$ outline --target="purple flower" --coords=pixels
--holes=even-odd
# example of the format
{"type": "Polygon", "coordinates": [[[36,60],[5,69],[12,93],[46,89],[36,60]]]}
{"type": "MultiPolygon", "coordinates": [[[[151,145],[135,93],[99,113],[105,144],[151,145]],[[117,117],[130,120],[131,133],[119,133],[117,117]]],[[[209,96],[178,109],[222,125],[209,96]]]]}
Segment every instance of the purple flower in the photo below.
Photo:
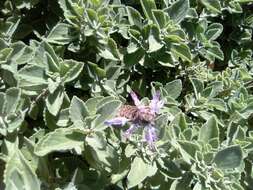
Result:
{"type": "Polygon", "coordinates": [[[125,138],[129,138],[133,133],[135,133],[138,128],[143,128],[144,132],[144,139],[147,143],[150,148],[154,150],[155,146],[155,142],[156,142],[158,138],[156,133],[156,129],[154,126],[154,121],[161,108],[162,108],[164,104],[164,100],[160,100],[160,93],[157,91],[153,96],[152,100],[151,100],[149,105],[145,105],[141,102],[136,94],[132,91],[130,94],[136,107],[132,106],[127,107],[127,106],[123,109],[119,111],[118,117],[105,121],[106,126],[107,125],[115,125],[122,126],[126,124],[128,122],[130,123],[130,127],[124,132],[124,136],[125,138]]]}
{"type": "Polygon", "coordinates": [[[123,117],[117,117],[110,120],[106,120],[105,122],[105,125],[115,125],[124,126],[129,120],[127,118],[123,117]]]}
{"type": "Polygon", "coordinates": [[[146,126],[145,137],[145,141],[148,143],[149,147],[153,149],[155,145],[154,144],[156,140],[157,142],[157,136],[155,127],[152,125],[148,125],[146,126]]]}

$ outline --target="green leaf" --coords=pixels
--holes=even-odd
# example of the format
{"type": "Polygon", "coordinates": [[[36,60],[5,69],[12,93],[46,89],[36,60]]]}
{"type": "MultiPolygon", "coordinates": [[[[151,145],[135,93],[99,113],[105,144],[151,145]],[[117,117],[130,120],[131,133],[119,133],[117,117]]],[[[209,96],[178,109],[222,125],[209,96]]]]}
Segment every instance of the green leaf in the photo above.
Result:
{"type": "Polygon", "coordinates": [[[55,90],[51,95],[50,93],[46,99],[46,105],[48,110],[52,115],[56,116],[60,110],[63,102],[64,96],[64,91],[63,87],[59,87],[59,88],[55,90]]]}
{"type": "Polygon", "coordinates": [[[215,40],[219,37],[223,30],[223,25],[222,25],[218,23],[211,23],[213,24],[209,25],[207,31],[205,33],[206,38],[209,40],[215,40]]]}
{"type": "Polygon", "coordinates": [[[242,3],[246,3],[253,2],[253,0],[236,0],[237,2],[242,3]]]}
{"type": "MultiPolygon", "coordinates": [[[[4,39],[0,38],[0,49],[8,48],[9,45],[4,39]]],[[[5,27],[2,25],[4,24],[0,22],[0,26],[3,27],[5,27]]]]}
{"type": "Polygon", "coordinates": [[[189,2],[189,0],[179,0],[177,1],[176,1],[171,5],[170,6],[166,11],[167,11],[171,19],[175,21],[176,23],[180,23],[186,16],[188,13],[190,7],[189,2]]]}
{"type": "Polygon", "coordinates": [[[50,77],[48,80],[48,90],[50,94],[53,94],[55,91],[60,85],[59,81],[53,81],[50,77]]]}
{"type": "Polygon", "coordinates": [[[105,128],[104,122],[108,119],[112,118],[116,113],[119,109],[122,103],[118,100],[113,100],[105,103],[97,109],[97,114],[99,115],[96,119],[94,123],[94,129],[97,130],[102,130],[104,126],[105,128]]]}
{"type": "Polygon", "coordinates": [[[159,51],[155,53],[158,53],[158,60],[157,60],[159,64],[163,65],[161,66],[170,67],[175,67],[175,63],[173,58],[172,57],[171,53],[170,52],[166,52],[159,51]]]}
{"type": "Polygon", "coordinates": [[[36,155],[40,156],[44,156],[52,152],[57,151],[69,150],[77,148],[78,149],[82,149],[84,142],[85,137],[83,132],[74,128],[59,128],[54,131],[47,134],[41,139],[39,141],[35,146],[34,151],[36,155]]]}
{"type": "Polygon", "coordinates": [[[214,161],[214,162],[217,166],[218,167],[222,169],[233,169],[240,166],[242,163],[243,158],[243,154],[240,146],[236,145],[235,146],[231,146],[219,151],[215,156],[214,161]]]}
{"type": "Polygon", "coordinates": [[[77,19],[79,15],[78,15],[74,9],[74,2],[73,4],[71,0],[59,0],[58,2],[60,6],[63,11],[65,19],[71,24],[77,27],[78,25],[78,21],[77,19]]]}
{"type": "Polygon", "coordinates": [[[148,177],[151,176],[152,176],[156,173],[157,169],[158,168],[154,165],[149,164],[144,162],[140,157],[135,157],[135,158],[132,163],[131,166],[130,170],[127,176],[127,185],[129,189],[139,184],[148,177]],[[137,171],[139,172],[136,172],[137,171]]]}
{"type": "Polygon", "coordinates": [[[176,179],[181,177],[182,176],[182,172],[178,165],[173,161],[169,159],[159,159],[157,160],[158,164],[158,167],[159,171],[166,175],[168,178],[172,179],[176,179]]]}
{"type": "Polygon", "coordinates": [[[95,165],[92,166],[96,168],[105,167],[106,172],[107,171],[110,172],[117,170],[119,166],[119,156],[117,152],[117,149],[108,143],[107,144],[106,138],[102,133],[98,133],[97,131],[97,133],[91,136],[87,136],[86,139],[86,141],[89,146],[89,150],[95,163],[90,162],[95,165]]]}
{"type": "Polygon", "coordinates": [[[0,93],[0,114],[3,114],[4,113],[5,99],[5,94],[1,92],[0,93]]]}
{"type": "Polygon", "coordinates": [[[59,69],[59,65],[58,60],[53,59],[49,53],[45,52],[45,54],[47,66],[48,71],[53,72],[57,72],[61,71],[59,69]]]}
{"type": "Polygon", "coordinates": [[[11,61],[13,62],[17,62],[17,64],[23,64],[27,63],[32,59],[33,53],[34,50],[29,46],[28,46],[24,43],[20,41],[14,43],[10,46],[13,48],[13,51],[11,55],[11,61]]]}
{"type": "Polygon", "coordinates": [[[200,148],[196,143],[188,141],[184,141],[180,140],[182,141],[178,141],[179,146],[180,144],[179,148],[180,146],[180,151],[182,155],[183,158],[184,156],[183,160],[184,158],[187,163],[189,158],[189,161],[190,160],[195,159],[195,156],[196,152],[200,150],[200,148]],[[187,156],[188,158],[186,158],[187,156]]]}
{"type": "Polygon", "coordinates": [[[9,133],[11,133],[20,127],[23,122],[25,117],[25,112],[23,111],[21,111],[15,114],[8,114],[7,118],[8,122],[8,127],[7,129],[9,133]]]}
{"type": "Polygon", "coordinates": [[[184,179],[177,179],[173,181],[171,185],[169,190],[191,190],[193,189],[189,186],[192,186],[188,183],[190,183],[190,179],[186,179],[182,178],[184,179]]]}
{"type": "Polygon", "coordinates": [[[69,43],[75,40],[76,36],[71,36],[71,32],[70,32],[72,28],[71,29],[71,25],[63,23],[58,23],[50,32],[47,37],[46,40],[47,42],[52,43],[59,45],[64,45],[69,43]]]}
{"type": "Polygon", "coordinates": [[[10,22],[6,22],[11,25],[8,26],[8,30],[6,32],[6,36],[8,39],[12,38],[18,27],[20,23],[21,19],[22,18],[14,17],[13,16],[13,20],[10,22]]]}
{"type": "Polygon", "coordinates": [[[113,54],[110,50],[111,49],[106,49],[108,48],[104,49],[100,49],[99,55],[105,59],[116,61],[118,61],[118,60],[113,54]]]}
{"type": "Polygon", "coordinates": [[[222,111],[226,111],[227,109],[226,103],[224,102],[225,101],[219,98],[210,98],[212,99],[208,99],[207,103],[206,103],[207,105],[212,107],[218,110],[222,111]]]}
{"type": "Polygon", "coordinates": [[[47,128],[51,130],[55,130],[58,126],[56,124],[57,119],[58,121],[58,116],[53,116],[48,110],[44,108],[43,111],[43,119],[47,128]]]}
{"type": "Polygon", "coordinates": [[[94,115],[96,114],[97,108],[99,104],[103,98],[102,96],[98,96],[98,97],[91,98],[86,101],[85,104],[87,108],[90,115],[94,115]]]}
{"type": "Polygon", "coordinates": [[[18,85],[21,88],[28,91],[36,91],[41,92],[41,90],[46,88],[47,86],[47,82],[44,68],[32,65],[28,65],[19,70],[18,75],[19,78],[18,85]]]}
{"type": "Polygon", "coordinates": [[[164,11],[160,10],[152,10],[153,16],[155,18],[156,24],[160,27],[158,28],[163,29],[166,25],[167,24],[169,19],[168,15],[166,15],[164,11]]]}
{"type": "Polygon", "coordinates": [[[195,96],[198,98],[200,93],[204,90],[204,86],[203,82],[196,78],[191,78],[190,80],[193,86],[195,96]]]}
{"type": "Polygon", "coordinates": [[[194,186],[193,190],[202,190],[203,189],[201,184],[200,183],[196,183],[194,186]]]}
{"type": "Polygon", "coordinates": [[[187,129],[187,123],[185,117],[185,115],[181,112],[179,113],[178,113],[170,124],[171,125],[175,125],[179,127],[180,127],[181,131],[185,131],[183,130],[187,129]]]}
{"type": "Polygon", "coordinates": [[[6,186],[5,189],[8,190],[13,190],[22,188],[22,190],[27,190],[40,189],[40,183],[38,178],[37,177],[35,172],[30,165],[30,163],[26,160],[24,156],[19,150],[14,150],[17,151],[10,156],[9,157],[5,167],[4,176],[4,182],[6,186]]]}
{"type": "Polygon", "coordinates": [[[89,62],[88,61],[88,66],[86,63],[86,71],[88,72],[89,76],[93,78],[100,77],[105,77],[106,75],[106,73],[104,69],[100,68],[97,64],[89,62]]]}
{"type": "Polygon", "coordinates": [[[152,11],[154,9],[156,9],[156,5],[154,0],[140,0],[143,11],[147,19],[153,20],[153,16],[152,11]]]}
{"type": "Polygon", "coordinates": [[[139,63],[139,62],[143,57],[145,53],[146,52],[142,49],[137,47],[136,49],[137,51],[133,53],[124,55],[124,56],[123,60],[125,65],[128,67],[130,67],[134,65],[139,63]]]}
{"type": "Polygon", "coordinates": [[[24,0],[22,1],[18,0],[13,1],[15,2],[15,6],[19,9],[24,9],[22,8],[30,9],[35,5],[40,2],[38,1],[40,0],[24,0]]]}
{"type": "Polygon", "coordinates": [[[127,48],[127,53],[131,54],[135,53],[139,50],[140,50],[139,44],[138,44],[135,42],[130,42],[130,43],[127,48]]]}
{"type": "Polygon", "coordinates": [[[206,54],[212,57],[216,58],[220,60],[224,60],[224,55],[221,49],[220,50],[220,46],[216,46],[216,45],[210,48],[207,48],[206,50],[206,54]]]}
{"type": "Polygon", "coordinates": [[[96,24],[98,20],[98,16],[96,11],[93,9],[87,9],[86,11],[88,20],[90,25],[95,26],[95,24],[96,24]]]}
{"type": "Polygon", "coordinates": [[[136,148],[132,145],[130,144],[128,144],[125,149],[125,154],[127,158],[129,158],[133,156],[134,154],[135,156],[135,154],[137,150],[138,149],[134,149],[136,148]]]}
{"type": "Polygon", "coordinates": [[[251,115],[253,112],[253,103],[249,103],[248,105],[247,103],[247,106],[241,110],[239,111],[241,116],[245,119],[248,119],[251,115]]]}
{"type": "Polygon", "coordinates": [[[199,132],[199,140],[204,142],[208,142],[210,140],[214,138],[218,138],[219,136],[219,130],[217,120],[215,116],[212,116],[201,128],[199,132]]]}
{"type": "Polygon", "coordinates": [[[156,127],[161,129],[165,127],[166,126],[167,126],[169,118],[168,117],[166,114],[163,114],[159,116],[155,119],[155,125],[156,127]]]}
{"type": "Polygon", "coordinates": [[[53,66],[53,68],[56,67],[58,67],[58,58],[52,46],[51,46],[45,41],[43,41],[40,43],[32,41],[31,43],[32,43],[33,48],[35,48],[35,53],[32,60],[31,59],[31,64],[45,68],[49,68],[48,64],[47,64],[48,62],[53,64],[57,64],[57,66],[53,66]],[[48,57],[46,54],[46,52],[49,55],[48,57]],[[47,59],[49,56],[49,60],[47,59]]]}
{"type": "Polygon", "coordinates": [[[221,6],[219,0],[201,0],[201,3],[209,10],[215,13],[221,13],[221,6]]]}
{"type": "Polygon", "coordinates": [[[5,102],[6,102],[5,105],[5,113],[14,113],[16,110],[20,100],[21,94],[21,90],[18,88],[10,88],[6,91],[5,102]]]}
{"type": "Polygon", "coordinates": [[[26,82],[31,82],[33,84],[47,84],[47,82],[44,68],[33,65],[28,65],[19,70],[18,75],[19,76],[21,81],[20,84],[22,87],[23,82],[28,81],[26,82]]]}
{"type": "Polygon", "coordinates": [[[0,64],[5,63],[6,63],[10,56],[13,50],[12,48],[5,48],[1,50],[0,51],[0,64]]]}
{"type": "Polygon", "coordinates": [[[173,45],[171,48],[172,53],[173,53],[177,56],[175,57],[179,57],[185,61],[191,62],[191,54],[190,50],[188,46],[184,44],[179,44],[181,45],[173,45]]]}
{"type": "Polygon", "coordinates": [[[236,2],[243,3],[248,3],[253,2],[253,0],[236,0],[236,2]]]}
{"type": "Polygon", "coordinates": [[[63,60],[65,61],[61,64],[60,71],[62,77],[63,77],[62,81],[66,83],[70,82],[76,79],[82,71],[84,64],[81,62],[76,61],[72,60],[63,60]]]}
{"type": "Polygon", "coordinates": [[[141,28],[142,26],[142,17],[140,13],[135,9],[133,7],[129,7],[129,5],[127,8],[127,12],[130,24],[133,25],[135,25],[141,28]]]}
{"type": "Polygon", "coordinates": [[[75,126],[82,127],[84,126],[84,120],[89,114],[88,108],[86,106],[82,100],[75,96],[74,96],[71,101],[69,112],[71,121],[73,122],[75,126]]]}
{"type": "Polygon", "coordinates": [[[153,25],[150,30],[150,33],[148,38],[149,48],[147,52],[150,53],[155,52],[159,50],[163,47],[163,44],[159,38],[159,29],[155,26],[153,25]]]}
{"type": "Polygon", "coordinates": [[[60,111],[57,123],[55,123],[59,126],[64,127],[68,126],[69,122],[69,109],[67,108],[68,109],[64,109],[60,111]]]}
{"type": "Polygon", "coordinates": [[[105,46],[102,48],[100,48],[100,50],[99,55],[104,58],[107,59],[117,61],[120,59],[120,53],[117,46],[116,42],[111,38],[108,38],[107,41],[107,46],[105,46]]]}
{"type": "Polygon", "coordinates": [[[167,92],[167,93],[171,98],[175,99],[179,97],[182,91],[182,83],[180,79],[178,79],[173,81],[172,81],[168,83],[164,86],[164,88],[167,92]]]}
{"type": "Polygon", "coordinates": [[[8,135],[7,134],[7,127],[8,127],[6,123],[3,121],[2,117],[0,117],[0,134],[4,136],[8,135]]]}

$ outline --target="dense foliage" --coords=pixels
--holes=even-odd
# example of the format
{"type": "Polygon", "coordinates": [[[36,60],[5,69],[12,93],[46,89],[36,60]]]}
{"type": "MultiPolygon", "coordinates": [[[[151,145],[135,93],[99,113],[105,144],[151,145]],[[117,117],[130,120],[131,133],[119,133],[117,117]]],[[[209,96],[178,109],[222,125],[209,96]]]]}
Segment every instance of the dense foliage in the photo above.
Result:
{"type": "Polygon", "coordinates": [[[253,37],[253,0],[19,0],[0,0],[0,142],[1,189],[12,190],[49,190],[53,189],[74,190],[111,189],[208,190],[253,190],[253,90],[253,37]],[[126,133],[133,128],[130,120],[126,120],[123,126],[113,125],[112,119],[118,116],[122,105],[134,105],[129,95],[133,90],[141,100],[132,95],[135,104],[144,106],[147,115],[152,111],[148,107],[160,103],[159,112],[155,110],[150,120],[143,122],[144,115],[129,107],[139,114],[133,125],[142,124],[126,138],[126,133]]]}

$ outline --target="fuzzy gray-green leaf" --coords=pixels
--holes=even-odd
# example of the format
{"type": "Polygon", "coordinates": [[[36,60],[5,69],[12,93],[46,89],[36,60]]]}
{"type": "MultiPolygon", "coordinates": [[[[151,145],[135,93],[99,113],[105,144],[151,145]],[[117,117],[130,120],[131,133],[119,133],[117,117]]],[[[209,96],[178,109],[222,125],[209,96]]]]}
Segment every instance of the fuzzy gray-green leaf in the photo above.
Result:
{"type": "Polygon", "coordinates": [[[218,167],[222,169],[233,169],[240,166],[242,162],[243,156],[242,150],[240,146],[236,145],[235,146],[231,146],[219,151],[215,156],[214,161],[214,162],[217,166],[218,167]]]}

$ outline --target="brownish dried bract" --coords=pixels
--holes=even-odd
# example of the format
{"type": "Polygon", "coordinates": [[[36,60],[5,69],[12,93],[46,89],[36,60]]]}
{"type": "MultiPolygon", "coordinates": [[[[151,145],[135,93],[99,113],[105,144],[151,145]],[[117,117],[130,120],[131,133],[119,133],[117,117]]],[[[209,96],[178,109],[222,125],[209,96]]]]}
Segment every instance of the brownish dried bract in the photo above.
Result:
{"type": "Polygon", "coordinates": [[[138,109],[138,107],[130,105],[123,105],[120,109],[118,115],[120,117],[124,117],[130,120],[135,121],[140,120],[138,121],[152,122],[154,121],[155,115],[155,114],[151,112],[151,110],[149,106],[144,106],[140,109],[138,109]]]}
{"type": "Polygon", "coordinates": [[[118,114],[119,117],[124,117],[131,120],[136,120],[138,117],[138,108],[135,106],[128,105],[125,105],[121,106],[121,107],[118,114]]]}

